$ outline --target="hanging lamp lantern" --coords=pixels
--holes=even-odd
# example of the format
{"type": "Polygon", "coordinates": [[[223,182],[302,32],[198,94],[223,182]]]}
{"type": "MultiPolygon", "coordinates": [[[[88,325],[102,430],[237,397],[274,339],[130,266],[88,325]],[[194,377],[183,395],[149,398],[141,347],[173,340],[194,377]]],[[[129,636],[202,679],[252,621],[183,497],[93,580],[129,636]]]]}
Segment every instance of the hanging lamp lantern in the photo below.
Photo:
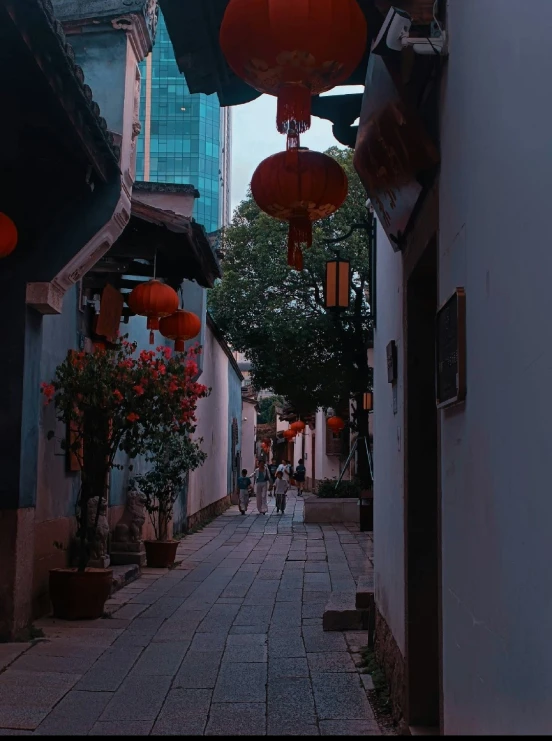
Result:
{"type": "Polygon", "coordinates": [[[365,411],[372,412],[373,410],[373,393],[371,392],[365,392],[363,395],[363,410],[365,411]]]}
{"type": "Polygon", "coordinates": [[[290,425],[290,429],[297,435],[302,434],[306,426],[305,423],[300,420],[294,422],[290,425]]]}
{"type": "Polygon", "coordinates": [[[159,330],[159,320],[174,313],[178,308],[179,299],[173,288],[155,279],[153,279],[135,287],[128,297],[128,304],[130,308],[135,314],[147,317],[147,327],[150,331],[150,344],[154,344],[154,330],[159,330]]]}
{"type": "Polygon", "coordinates": [[[349,261],[341,259],[339,251],[336,251],[336,258],[326,263],[325,294],[325,305],[327,309],[348,309],[350,304],[351,280],[351,270],[349,261]]]}
{"type": "Polygon", "coordinates": [[[343,419],[334,415],[327,420],[327,424],[333,433],[337,435],[344,429],[345,423],[343,419]]]}
{"type": "Polygon", "coordinates": [[[303,270],[303,258],[301,245],[312,246],[312,222],[325,218],[336,212],[346,199],[348,191],[347,177],[342,167],[330,156],[300,147],[295,158],[291,161],[286,151],[273,155],[262,161],[254,172],[251,183],[252,194],[260,209],[275,218],[289,223],[288,247],[288,265],[298,270],[303,270]]]}
{"type": "Polygon", "coordinates": [[[304,132],[311,127],[311,96],[319,94],[345,82],[357,68],[366,51],[368,34],[366,20],[356,0],[327,0],[316,2],[309,0],[229,0],[220,29],[220,45],[229,65],[235,74],[256,90],[278,97],[277,128],[283,134],[304,132]]]}
{"type": "Polygon", "coordinates": [[[7,257],[14,250],[17,245],[18,239],[18,233],[17,228],[13,220],[4,213],[0,212],[0,258],[7,257]]]}
{"type": "Polygon", "coordinates": [[[162,335],[166,338],[175,341],[175,352],[183,352],[185,349],[185,341],[195,337],[201,332],[201,322],[198,316],[194,313],[182,310],[177,310],[176,312],[162,319],[159,324],[159,329],[162,335]]]}
{"type": "Polygon", "coordinates": [[[295,434],[292,429],[288,429],[283,432],[283,436],[289,443],[295,436],[295,434]]]}

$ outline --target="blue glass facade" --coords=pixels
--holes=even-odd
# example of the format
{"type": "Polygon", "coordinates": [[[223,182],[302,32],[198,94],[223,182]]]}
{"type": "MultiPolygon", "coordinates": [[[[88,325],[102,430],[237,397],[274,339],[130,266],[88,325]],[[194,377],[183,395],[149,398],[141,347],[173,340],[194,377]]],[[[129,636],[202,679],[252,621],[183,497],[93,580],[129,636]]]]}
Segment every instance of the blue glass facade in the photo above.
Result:
{"type": "Polygon", "coordinates": [[[138,180],[196,185],[202,197],[196,200],[194,216],[210,233],[221,227],[221,112],[217,95],[190,94],[184,76],[179,72],[163,17],[160,15],[155,44],[151,56],[140,65],[142,80],[141,87],[140,118],[142,130],[137,143],[137,159],[136,176],[138,180]]]}

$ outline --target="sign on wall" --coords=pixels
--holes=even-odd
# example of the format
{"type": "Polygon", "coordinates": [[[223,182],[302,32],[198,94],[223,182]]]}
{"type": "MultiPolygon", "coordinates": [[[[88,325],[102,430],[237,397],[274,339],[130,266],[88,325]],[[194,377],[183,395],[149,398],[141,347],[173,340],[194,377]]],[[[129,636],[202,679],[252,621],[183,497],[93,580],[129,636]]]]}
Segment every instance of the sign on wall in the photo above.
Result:
{"type": "Polygon", "coordinates": [[[464,288],[457,288],[454,294],[445,302],[436,314],[436,402],[437,408],[444,408],[462,401],[466,398],[466,296],[464,288]]]}

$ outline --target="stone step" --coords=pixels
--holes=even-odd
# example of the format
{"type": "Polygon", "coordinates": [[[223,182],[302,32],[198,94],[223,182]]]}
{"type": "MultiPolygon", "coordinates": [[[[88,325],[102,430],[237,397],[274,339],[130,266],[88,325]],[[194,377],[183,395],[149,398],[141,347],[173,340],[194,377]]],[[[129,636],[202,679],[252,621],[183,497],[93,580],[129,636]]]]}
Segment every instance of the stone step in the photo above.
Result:
{"type": "Polygon", "coordinates": [[[365,609],[370,610],[374,608],[374,580],[373,573],[367,573],[359,577],[356,594],[356,607],[360,609],[365,609]]]}
{"type": "Polygon", "coordinates": [[[335,592],[331,594],[323,615],[323,631],[345,631],[368,630],[370,622],[370,610],[358,609],[356,606],[355,594],[347,592],[335,592]]]}
{"type": "Polygon", "coordinates": [[[126,585],[140,577],[141,573],[140,567],[136,564],[129,564],[123,565],[110,566],[113,570],[113,582],[111,594],[113,594],[126,585]]]}

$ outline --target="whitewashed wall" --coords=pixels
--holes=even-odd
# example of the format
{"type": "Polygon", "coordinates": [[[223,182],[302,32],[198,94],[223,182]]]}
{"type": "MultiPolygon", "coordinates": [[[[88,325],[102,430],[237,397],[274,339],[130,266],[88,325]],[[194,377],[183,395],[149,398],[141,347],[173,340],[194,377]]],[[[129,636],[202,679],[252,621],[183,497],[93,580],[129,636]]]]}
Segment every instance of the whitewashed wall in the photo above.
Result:
{"type": "Polygon", "coordinates": [[[549,634],[552,617],[550,563],[552,420],[550,318],[552,314],[550,220],[552,185],[552,98],[548,81],[552,78],[551,46],[552,4],[549,0],[462,0],[449,3],[450,54],[443,89],[440,198],[440,299],[445,301],[457,286],[465,286],[467,297],[467,401],[463,407],[441,414],[442,435],[444,724],[445,734],[546,734],[552,732],[552,645],[549,634]]]}
{"type": "Polygon", "coordinates": [[[255,469],[255,434],[257,422],[257,411],[254,403],[251,403],[244,400],[243,405],[242,428],[242,445],[241,449],[242,467],[247,469],[250,474],[255,469]]]}
{"type": "Polygon", "coordinates": [[[403,337],[402,318],[403,302],[402,279],[402,256],[394,252],[379,222],[377,236],[377,327],[374,333],[373,365],[374,369],[374,411],[373,416],[374,454],[374,549],[375,597],[378,609],[390,628],[403,655],[405,650],[404,597],[404,476],[403,431],[404,410],[403,381],[403,337]],[[396,391],[396,414],[394,410],[393,388],[387,379],[387,344],[393,340],[397,343],[398,369],[399,380],[396,391]]]}

